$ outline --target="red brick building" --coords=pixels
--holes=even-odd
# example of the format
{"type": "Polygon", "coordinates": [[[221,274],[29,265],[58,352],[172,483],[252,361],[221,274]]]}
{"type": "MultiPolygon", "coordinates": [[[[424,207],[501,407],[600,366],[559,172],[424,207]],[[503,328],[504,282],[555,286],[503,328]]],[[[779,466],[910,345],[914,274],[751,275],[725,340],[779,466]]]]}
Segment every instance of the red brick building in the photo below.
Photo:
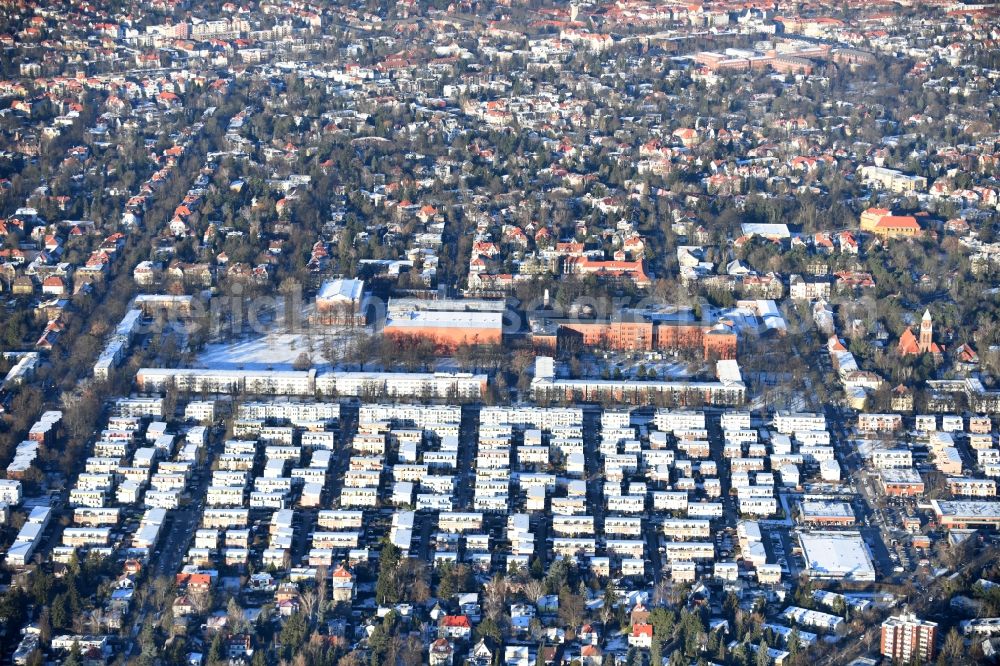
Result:
{"type": "Polygon", "coordinates": [[[886,496],[895,497],[911,497],[923,495],[925,489],[925,485],[917,470],[910,468],[903,468],[899,469],[880,469],[878,482],[882,491],[886,496]]]}
{"type": "Polygon", "coordinates": [[[639,287],[649,287],[652,281],[646,273],[642,260],[630,261],[608,260],[594,260],[584,257],[571,257],[564,263],[564,273],[569,274],[592,275],[607,279],[614,279],[627,278],[631,280],[639,287]]]}
{"type": "Polygon", "coordinates": [[[922,620],[911,614],[888,617],[881,625],[880,653],[897,663],[929,663],[934,659],[936,652],[935,642],[937,633],[937,623],[922,620]]]}
{"type": "Polygon", "coordinates": [[[546,326],[533,326],[532,341],[537,350],[550,352],[556,349],[570,351],[581,348],[601,348],[616,351],[634,352],[700,350],[705,360],[733,360],[737,358],[738,338],[736,332],[725,326],[711,327],[699,322],[617,321],[565,321],[553,320],[546,326]]]}
{"type": "Polygon", "coordinates": [[[421,301],[402,299],[390,302],[383,332],[385,336],[398,338],[401,342],[410,339],[430,340],[439,350],[452,351],[462,345],[498,345],[502,343],[503,333],[503,301],[455,300],[421,301]]]}
{"type": "Polygon", "coordinates": [[[919,337],[914,334],[911,328],[907,328],[901,336],[897,348],[899,355],[915,355],[929,353],[939,356],[943,353],[943,349],[933,341],[933,321],[928,309],[924,311],[919,330],[919,337]]]}

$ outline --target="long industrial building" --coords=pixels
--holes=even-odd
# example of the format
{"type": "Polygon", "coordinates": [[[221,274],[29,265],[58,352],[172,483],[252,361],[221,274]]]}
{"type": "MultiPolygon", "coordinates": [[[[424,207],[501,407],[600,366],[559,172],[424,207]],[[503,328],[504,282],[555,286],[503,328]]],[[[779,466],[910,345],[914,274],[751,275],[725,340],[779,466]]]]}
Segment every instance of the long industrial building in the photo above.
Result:
{"type": "Polygon", "coordinates": [[[412,338],[431,341],[436,347],[445,350],[452,350],[464,344],[497,345],[501,343],[503,334],[503,313],[506,306],[503,300],[496,301],[475,299],[460,300],[452,299],[437,300],[395,299],[389,302],[383,334],[397,339],[412,338]]]}

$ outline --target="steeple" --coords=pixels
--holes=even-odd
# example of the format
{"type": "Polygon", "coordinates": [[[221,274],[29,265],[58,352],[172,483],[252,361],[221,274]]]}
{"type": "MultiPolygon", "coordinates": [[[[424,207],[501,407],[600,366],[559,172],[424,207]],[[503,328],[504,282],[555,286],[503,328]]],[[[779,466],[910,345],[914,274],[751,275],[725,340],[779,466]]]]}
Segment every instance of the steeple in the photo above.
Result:
{"type": "Polygon", "coordinates": [[[919,349],[921,353],[932,352],[933,344],[933,321],[929,309],[926,309],[921,321],[919,337],[919,349]]]}

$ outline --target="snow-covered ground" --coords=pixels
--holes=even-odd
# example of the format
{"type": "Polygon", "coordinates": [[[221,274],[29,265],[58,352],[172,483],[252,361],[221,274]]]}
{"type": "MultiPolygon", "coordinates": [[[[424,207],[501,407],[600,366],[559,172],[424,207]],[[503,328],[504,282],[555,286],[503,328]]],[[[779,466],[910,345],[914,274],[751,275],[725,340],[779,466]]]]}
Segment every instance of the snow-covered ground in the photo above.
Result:
{"type": "Polygon", "coordinates": [[[444,357],[437,360],[433,369],[437,372],[462,372],[463,370],[457,361],[452,357],[444,357]]]}
{"type": "Polygon", "coordinates": [[[671,358],[653,358],[627,354],[609,354],[607,358],[601,358],[597,356],[582,357],[583,375],[595,378],[601,377],[605,371],[614,377],[616,369],[625,378],[630,379],[655,379],[663,381],[671,381],[713,376],[715,372],[715,364],[703,363],[691,363],[671,358]],[[645,368],[647,373],[654,372],[653,376],[646,375],[639,378],[638,373],[640,367],[645,368]]]}
{"type": "Polygon", "coordinates": [[[314,341],[310,352],[310,342],[307,337],[297,334],[271,334],[261,337],[225,343],[208,344],[198,358],[196,363],[206,367],[224,369],[290,369],[300,355],[304,352],[310,356],[314,363],[323,363],[322,354],[322,342],[314,341]]]}
{"type": "Polygon", "coordinates": [[[324,369],[330,367],[323,355],[323,351],[329,343],[344,344],[347,336],[329,336],[321,334],[295,333],[271,333],[267,335],[222,343],[208,344],[197,358],[197,364],[203,367],[223,369],[278,370],[291,370],[301,354],[305,353],[311,360],[313,368],[324,369]]]}

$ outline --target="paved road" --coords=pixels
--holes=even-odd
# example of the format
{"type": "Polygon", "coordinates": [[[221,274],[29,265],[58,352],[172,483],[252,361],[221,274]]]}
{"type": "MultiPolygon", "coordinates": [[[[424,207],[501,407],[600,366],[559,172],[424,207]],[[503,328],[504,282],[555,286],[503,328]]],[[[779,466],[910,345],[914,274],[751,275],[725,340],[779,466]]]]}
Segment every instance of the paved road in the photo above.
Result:
{"type": "Polygon", "coordinates": [[[476,458],[478,447],[478,408],[470,406],[463,406],[459,432],[459,443],[457,459],[455,492],[456,504],[456,511],[472,511],[474,500],[475,470],[476,458]]]}
{"type": "Polygon", "coordinates": [[[860,518],[863,523],[866,519],[871,525],[860,528],[863,537],[868,544],[879,574],[887,580],[893,577],[895,564],[890,558],[887,546],[892,541],[891,526],[886,514],[879,509],[879,504],[874,487],[874,477],[865,472],[865,462],[852,441],[852,427],[847,421],[843,411],[828,406],[825,411],[829,428],[834,436],[833,444],[845,478],[853,487],[861,501],[853,505],[860,510],[860,518]]]}
{"type": "Polygon", "coordinates": [[[602,458],[599,451],[600,441],[600,411],[595,409],[585,409],[583,416],[583,438],[585,461],[585,476],[587,480],[587,502],[594,519],[595,534],[603,534],[604,517],[605,513],[603,487],[604,479],[602,458]]]}
{"type": "MultiPolygon", "coordinates": [[[[169,511],[167,520],[162,531],[163,536],[155,551],[150,563],[153,576],[173,576],[178,571],[196,528],[206,490],[211,478],[211,465],[221,446],[223,432],[211,429],[205,453],[205,464],[198,467],[192,480],[187,487],[186,493],[193,501],[188,505],[169,511]]],[[[156,608],[151,594],[147,594],[145,602],[139,610],[130,634],[130,641],[125,655],[127,659],[139,652],[140,647],[136,639],[149,616],[163,611],[156,608]]]]}
{"type": "Polygon", "coordinates": [[[586,495],[588,509],[594,520],[594,535],[604,535],[604,526],[605,512],[603,486],[604,480],[602,457],[599,450],[600,444],[600,419],[601,411],[594,408],[585,407],[583,415],[583,438],[585,461],[586,495]]]}
{"type": "MultiPolygon", "coordinates": [[[[168,512],[167,522],[163,526],[161,541],[150,562],[151,570],[154,575],[173,575],[178,569],[193,534],[210,477],[210,464],[221,441],[221,433],[214,430],[210,431],[206,454],[209,463],[198,468],[192,481],[187,488],[187,496],[193,500],[191,504],[168,512]]],[[[137,612],[126,651],[126,660],[138,650],[138,643],[135,639],[151,613],[158,612],[163,609],[153,609],[152,595],[148,594],[144,603],[137,612]]],[[[188,178],[188,188],[193,184],[199,172],[183,174],[177,177],[188,178]]],[[[199,137],[192,137],[190,144],[196,151],[200,145],[199,137]]],[[[117,272],[131,273],[135,266],[118,267],[117,272]]],[[[220,122],[228,123],[229,118],[220,118],[220,122]]],[[[89,379],[81,380],[81,384],[89,379]]]]}

